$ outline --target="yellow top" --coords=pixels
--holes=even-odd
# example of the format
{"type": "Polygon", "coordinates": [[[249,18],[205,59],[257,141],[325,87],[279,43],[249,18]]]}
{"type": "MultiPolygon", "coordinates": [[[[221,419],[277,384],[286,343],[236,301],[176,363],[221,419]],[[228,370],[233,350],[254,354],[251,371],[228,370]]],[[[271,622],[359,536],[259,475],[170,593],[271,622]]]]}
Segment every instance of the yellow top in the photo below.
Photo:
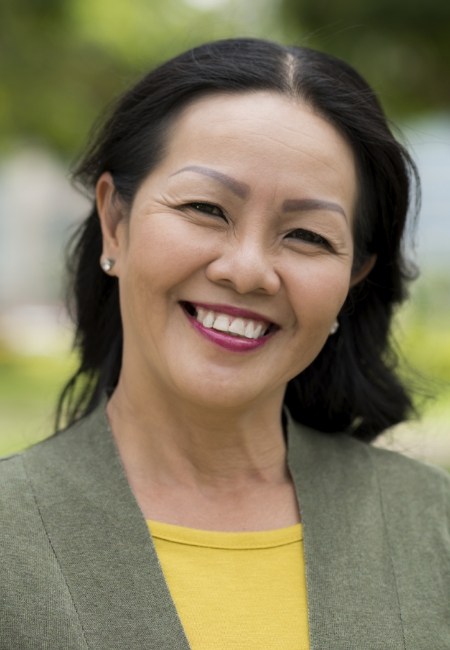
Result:
{"type": "Polygon", "coordinates": [[[192,650],[271,650],[309,650],[306,588],[303,555],[302,529],[300,524],[277,530],[250,532],[223,532],[199,530],[152,521],[148,523],[164,575],[192,650]]]}

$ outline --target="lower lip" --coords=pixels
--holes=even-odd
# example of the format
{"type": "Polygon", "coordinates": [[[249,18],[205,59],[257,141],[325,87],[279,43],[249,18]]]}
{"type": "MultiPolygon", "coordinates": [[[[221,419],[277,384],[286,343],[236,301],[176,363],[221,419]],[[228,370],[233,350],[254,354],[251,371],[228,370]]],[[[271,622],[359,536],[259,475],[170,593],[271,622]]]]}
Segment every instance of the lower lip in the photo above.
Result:
{"type": "Polygon", "coordinates": [[[229,334],[205,327],[191,315],[184,312],[190,322],[196,330],[206,338],[217,345],[230,351],[237,352],[245,352],[254,350],[259,348],[266,344],[271,337],[271,334],[265,336],[258,339],[248,339],[229,335],[229,334]]]}

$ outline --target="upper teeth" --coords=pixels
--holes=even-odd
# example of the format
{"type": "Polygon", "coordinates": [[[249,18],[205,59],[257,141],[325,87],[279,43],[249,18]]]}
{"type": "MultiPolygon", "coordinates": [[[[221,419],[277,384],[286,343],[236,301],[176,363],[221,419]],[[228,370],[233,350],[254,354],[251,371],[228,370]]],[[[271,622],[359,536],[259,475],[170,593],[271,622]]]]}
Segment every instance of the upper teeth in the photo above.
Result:
{"type": "Polygon", "coordinates": [[[204,327],[238,335],[244,337],[252,339],[257,339],[261,337],[267,328],[267,323],[256,321],[239,317],[235,317],[225,314],[216,312],[199,307],[197,309],[196,318],[204,327]]]}

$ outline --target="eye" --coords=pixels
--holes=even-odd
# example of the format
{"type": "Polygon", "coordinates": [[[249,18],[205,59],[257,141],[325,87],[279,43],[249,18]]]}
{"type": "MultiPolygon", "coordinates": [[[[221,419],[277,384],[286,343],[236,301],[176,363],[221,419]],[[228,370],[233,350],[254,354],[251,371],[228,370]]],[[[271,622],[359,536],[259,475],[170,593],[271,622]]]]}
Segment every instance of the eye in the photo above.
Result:
{"type": "Polygon", "coordinates": [[[287,237],[291,239],[297,240],[311,244],[317,245],[329,249],[327,250],[332,250],[332,247],[329,241],[319,234],[309,230],[301,229],[297,229],[287,234],[287,237]]]}
{"type": "Polygon", "coordinates": [[[225,219],[225,216],[222,210],[217,205],[201,202],[193,202],[186,205],[186,207],[190,208],[196,211],[213,216],[216,216],[225,219]]]}

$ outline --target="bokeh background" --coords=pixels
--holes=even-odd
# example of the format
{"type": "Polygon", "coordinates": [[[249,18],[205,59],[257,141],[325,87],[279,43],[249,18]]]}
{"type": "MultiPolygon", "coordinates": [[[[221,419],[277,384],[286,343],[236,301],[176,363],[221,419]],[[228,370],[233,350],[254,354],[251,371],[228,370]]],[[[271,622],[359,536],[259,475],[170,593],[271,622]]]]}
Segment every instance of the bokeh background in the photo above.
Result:
{"type": "Polygon", "coordinates": [[[110,100],[156,63],[206,40],[234,36],[254,36],[317,47],[346,59],[361,71],[377,91],[397,131],[412,152],[423,179],[423,204],[417,238],[408,240],[409,253],[422,270],[408,304],[398,315],[394,334],[402,355],[402,370],[416,389],[420,420],[392,429],[382,443],[450,469],[450,2],[444,0],[310,0],[30,0],[0,0],[0,455],[10,454],[52,433],[55,398],[75,363],[71,347],[71,324],[64,307],[65,292],[63,250],[71,232],[87,212],[87,200],[70,186],[70,169],[88,139],[91,125],[110,100]]]}

